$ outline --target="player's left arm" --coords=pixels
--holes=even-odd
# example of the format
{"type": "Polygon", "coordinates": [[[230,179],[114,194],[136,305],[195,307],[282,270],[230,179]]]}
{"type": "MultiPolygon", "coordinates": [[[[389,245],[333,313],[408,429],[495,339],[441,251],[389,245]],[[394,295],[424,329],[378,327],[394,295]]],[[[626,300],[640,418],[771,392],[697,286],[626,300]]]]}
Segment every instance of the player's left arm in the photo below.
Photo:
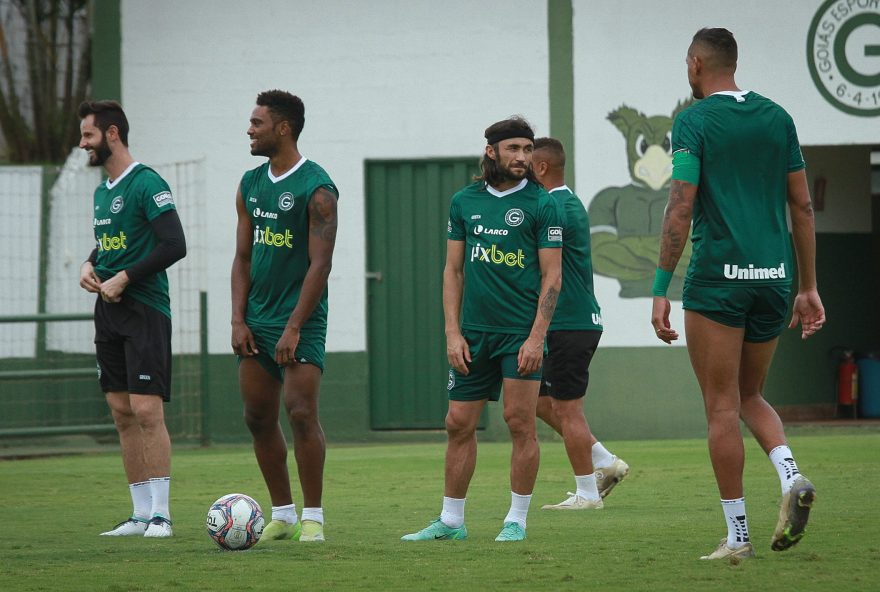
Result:
{"type": "Polygon", "coordinates": [[[165,270],[186,255],[186,246],[185,235],[177,211],[172,209],[160,214],[149,223],[157,241],[156,245],[149,254],[134,264],[119,272],[111,278],[101,284],[100,291],[103,299],[109,302],[118,302],[127,286],[148,276],[165,270]]]}
{"type": "Polygon", "coordinates": [[[291,314],[281,338],[276,346],[275,358],[277,364],[286,365],[293,362],[301,328],[311,315],[321,298],[326,287],[331,269],[338,224],[337,211],[337,195],[324,187],[320,187],[313,193],[308,205],[309,228],[308,249],[310,264],[303,283],[297,304],[291,314]]]}
{"type": "Polygon", "coordinates": [[[536,372],[542,365],[545,337],[557,305],[558,298],[562,285],[562,247],[558,248],[539,248],[538,253],[541,276],[541,285],[538,303],[538,307],[529,336],[520,348],[518,356],[518,371],[520,375],[527,375],[536,372]]]}

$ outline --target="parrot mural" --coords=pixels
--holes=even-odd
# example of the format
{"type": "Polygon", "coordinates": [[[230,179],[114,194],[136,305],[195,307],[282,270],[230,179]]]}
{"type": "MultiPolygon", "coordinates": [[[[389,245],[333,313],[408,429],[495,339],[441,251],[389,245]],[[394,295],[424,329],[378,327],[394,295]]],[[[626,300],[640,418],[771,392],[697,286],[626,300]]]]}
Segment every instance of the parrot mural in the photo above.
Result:
{"type": "MultiPolygon", "coordinates": [[[[619,280],[620,287],[619,296],[623,298],[651,297],[653,281],[659,256],[660,237],[672,171],[671,131],[675,116],[693,102],[689,100],[677,105],[670,116],[662,115],[648,116],[625,105],[609,113],[607,119],[624,135],[630,180],[628,185],[604,188],[595,195],[588,208],[591,225],[591,236],[594,273],[619,280]]],[[[681,300],[683,281],[690,259],[692,244],[688,241],[669,287],[668,295],[670,299],[681,300]]]]}

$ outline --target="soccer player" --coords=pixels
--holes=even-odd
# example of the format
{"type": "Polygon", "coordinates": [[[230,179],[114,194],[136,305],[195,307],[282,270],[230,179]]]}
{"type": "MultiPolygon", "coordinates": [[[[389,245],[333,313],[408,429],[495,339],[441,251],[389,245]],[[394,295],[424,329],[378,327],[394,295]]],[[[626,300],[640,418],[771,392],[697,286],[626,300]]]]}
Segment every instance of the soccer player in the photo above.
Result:
{"type": "Polygon", "coordinates": [[[248,130],[251,155],[267,157],[268,161],[244,174],[236,196],[237,217],[236,250],[231,273],[232,305],[232,349],[239,357],[239,378],[247,425],[252,435],[255,454],[272,502],[271,521],[265,526],[261,541],[289,539],[312,542],[325,540],[322,501],[325,440],[318,414],[319,385],[324,366],[327,322],[327,287],[337,230],[337,189],[325,170],[299,153],[298,140],[304,125],[304,105],[300,98],[281,90],[270,90],[258,94],[248,130]],[[301,524],[292,497],[287,465],[287,445],[279,423],[280,396],[293,432],[293,446],[303,498],[302,520],[301,524]]]}
{"type": "Polygon", "coordinates": [[[826,319],[816,282],[814,220],[804,164],[792,118],[774,102],[754,92],[739,89],[734,80],[737,58],[737,44],[729,30],[717,28],[697,31],[689,48],[686,60],[689,83],[698,102],[678,115],[673,128],[673,175],[661,239],[661,250],[654,288],[652,323],[658,338],[669,344],[679,336],[669,323],[670,304],[664,293],[683,249],[693,219],[693,254],[686,278],[683,297],[688,352],[702,392],[708,424],[708,446],[729,533],[716,550],[702,559],[746,558],[754,556],[747,523],[742,480],[744,453],[738,419],[744,420],[779,474],[783,498],[771,548],[782,552],[801,540],[816,493],[814,486],[799,472],[778,415],[762,396],[763,385],[787,314],[793,271],[785,204],[790,212],[797,265],[798,289],[789,328],[801,323],[803,340],[821,328],[826,319]]]}
{"type": "Polygon", "coordinates": [[[78,109],[81,133],[80,148],[88,152],[89,166],[103,167],[109,177],[95,189],[93,226],[97,245],[80,269],[80,287],[97,295],[95,307],[95,340],[99,380],[119,435],[123,464],[133,505],[132,516],[101,535],[105,536],[172,537],[169,497],[171,466],[171,441],[165,424],[163,403],[171,399],[171,311],[166,269],[186,254],[185,237],[168,184],[154,170],[135,161],[128,150],[129,123],[121,106],[115,101],[83,102],[78,109]]]}
{"type": "Polygon", "coordinates": [[[497,401],[503,384],[504,415],[513,443],[511,461],[511,506],[496,541],[517,541],[525,539],[526,519],[539,464],[535,419],[545,335],[554,312],[561,285],[562,212],[555,201],[537,183],[530,168],[535,134],[525,120],[515,117],[497,122],[485,129],[486,146],[481,165],[482,177],[453,195],[448,224],[447,258],[444,271],[443,302],[449,366],[447,427],[448,441],[445,463],[445,490],[441,516],[419,532],[403,536],[402,540],[466,539],[464,516],[466,493],[475,468],[477,447],[476,430],[480,415],[488,400],[497,401]]]}
{"type": "Polygon", "coordinates": [[[566,153],[560,141],[553,138],[537,138],[531,166],[537,179],[559,203],[565,215],[562,262],[563,284],[547,338],[548,355],[545,359],[536,414],[562,436],[575,475],[576,489],[566,500],[554,505],[544,505],[543,509],[566,510],[602,509],[603,499],[618,482],[627,475],[629,468],[626,463],[609,452],[592,434],[583,412],[583,399],[589,382],[589,366],[603,331],[600,309],[594,294],[590,240],[590,227],[588,214],[582,202],[564,183],[566,153]]]}

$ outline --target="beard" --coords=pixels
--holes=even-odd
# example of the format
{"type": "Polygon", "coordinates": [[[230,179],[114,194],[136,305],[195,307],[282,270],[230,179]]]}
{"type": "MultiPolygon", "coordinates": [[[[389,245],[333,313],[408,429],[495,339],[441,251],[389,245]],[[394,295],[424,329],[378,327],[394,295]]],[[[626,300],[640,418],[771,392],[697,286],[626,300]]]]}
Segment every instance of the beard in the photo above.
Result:
{"type": "Polygon", "coordinates": [[[508,166],[504,166],[499,164],[498,168],[499,172],[504,179],[510,181],[519,181],[526,177],[529,167],[527,166],[523,168],[522,172],[517,171],[515,172],[508,166]]]}
{"type": "Polygon", "coordinates": [[[89,166],[98,167],[104,165],[108,159],[112,156],[112,152],[105,138],[102,138],[101,143],[93,149],[93,153],[89,159],[89,166]]]}
{"type": "Polygon", "coordinates": [[[277,153],[277,149],[274,144],[270,145],[258,141],[250,150],[252,156],[261,156],[271,158],[277,153]]]}

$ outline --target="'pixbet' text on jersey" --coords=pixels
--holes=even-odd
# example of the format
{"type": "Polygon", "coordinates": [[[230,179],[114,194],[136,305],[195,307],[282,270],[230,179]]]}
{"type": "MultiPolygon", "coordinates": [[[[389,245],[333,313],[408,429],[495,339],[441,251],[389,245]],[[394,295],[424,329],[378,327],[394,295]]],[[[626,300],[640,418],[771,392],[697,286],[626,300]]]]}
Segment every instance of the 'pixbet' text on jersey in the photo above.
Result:
{"type": "Polygon", "coordinates": [[[284,233],[273,231],[267,226],[262,230],[258,224],[254,229],[253,240],[253,244],[263,244],[268,246],[293,248],[293,235],[289,229],[285,229],[284,233]]]}
{"type": "Polygon", "coordinates": [[[504,264],[510,267],[514,267],[525,268],[524,263],[524,254],[522,249],[518,249],[516,253],[510,252],[506,253],[494,244],[489,247],[484,247],[477,243],[471,250],[471,254],[470,261],[476,261],[489,262],[497,264],[504,264]]]}

